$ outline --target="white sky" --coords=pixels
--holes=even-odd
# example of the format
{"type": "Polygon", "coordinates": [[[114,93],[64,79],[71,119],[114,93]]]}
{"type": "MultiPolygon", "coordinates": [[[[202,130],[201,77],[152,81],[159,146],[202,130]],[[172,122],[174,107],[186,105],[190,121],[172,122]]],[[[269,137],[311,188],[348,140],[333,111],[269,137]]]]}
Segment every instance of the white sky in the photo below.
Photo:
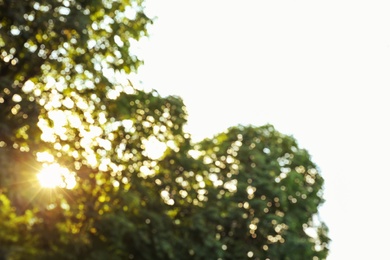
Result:
{"type": "Polygon", "coordinates": [[[321,218],[329,225],[332,242],[329,260],[354,259],[383,259],[389,256],[388,249],[390,191],[388,187],[389,178],[390,118],[389,86],[390,82],[390,1],[359,1],[329,0],[291,1],[169,0],[147,0],[148,13],[159,17],[150,30],[150,39],[143,42],[141,50],[145,63],[139,74],[143,86],[157,89],[163,95],[178,95],[183,98],[189,113],[189,130],[196,140],[218,133],[233,125],[242,124],[263,125],[270,122],[282,133],[295,136],[301,147],[308,149],[325,179],[325,203],[321,210],[321,218]]]}

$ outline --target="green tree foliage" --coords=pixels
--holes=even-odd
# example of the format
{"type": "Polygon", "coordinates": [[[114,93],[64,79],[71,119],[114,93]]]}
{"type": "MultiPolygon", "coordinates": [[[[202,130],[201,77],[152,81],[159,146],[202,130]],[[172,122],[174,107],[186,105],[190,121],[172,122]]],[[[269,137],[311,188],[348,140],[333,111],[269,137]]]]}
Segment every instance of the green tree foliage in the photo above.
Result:
{"type": "Polygon", "coordinates": [[[206,193],[213,196],[208,202],[220,212],[215,220],[216,236],[224,243],[226,250],[225,259],[238,259],[245,255],[258,259],[298,259],[296,253],[300,251],[300,256],[304,259],[322,259],[326,257],[327,240],[318,239],[309,237],[306,231],[311,230],[318,234],[327,229],[323,223],[313,223],[313,217],[317,212],[319,205],[323,202],[321,190],[323,182],[307,151],[299,148],[295,140],[278,132],[270,125],[260,127],[234,127],[229,130],[201,143],[203,163],[210,165],[208,179],[213,183],[206,193]]]}
{"type": "Polygon", "coordinates": [[[129,73],[134,73],[142,62],[132,53],[132,43],[147,34],[146,28],[153,21],[144,14],[142,1],[56,0],[18,2],[7,0],[0,1],[0,259],[279,259],[326,259],[328,242],[326,226],[315,218],[322,199],[323,180],[307,152],[299,147],[294,139],[277,132],[272,126],[256,127],[237,126],[195,145],[184,130],[187,114],[183,101],[177,97],[162,97],[155,91],[145,91],[134,88],[128,80],[129,73]],[[57,174],[52,165],[60,165],[66,168],[62,181],[56,188],[41,188],[36,174],[43,169],[52,169],[51,175],[57,174]]]}
{"type": "MultiPolygon", "coordinates": [[[[135,71],[141,62],[129,52],[131,43],[129,39],[136,40],[146,34],[146,27],[151,21],[144,13],[140,2],[134,1],[25,1],[21,2],[2,0],[0,4],[0,103],[2,107],[0,114],[0,146],[6,150],[5,154],[14,153],[13,148],[21,152],[11,157],[33,167],[29,153],[42,148],[40,140],[66,145],[67,142],[74,144],[81,137],[76,135],[71,141],[72,134],[50,135],[48,129],[42,137],[40,131],[59,124],[52,119],[62,117],[77,117],[79,122],[73,121],[73,126],[87,128],[91,127],[105,109],[104,104],[110,91],[115,90],[114,73],[121,74],[135,71]]],[[[17,175],[9,172],[7,177],[12,183],[22,181],[15,179],[17,175]]],[[[23,175],[21,179],[26,180],[28,176],[23,175]]],[[[55,127],[63,132],[65,128],[55,127]]],[[[9,180],[0,180],[4,183],[9,180]]]]}

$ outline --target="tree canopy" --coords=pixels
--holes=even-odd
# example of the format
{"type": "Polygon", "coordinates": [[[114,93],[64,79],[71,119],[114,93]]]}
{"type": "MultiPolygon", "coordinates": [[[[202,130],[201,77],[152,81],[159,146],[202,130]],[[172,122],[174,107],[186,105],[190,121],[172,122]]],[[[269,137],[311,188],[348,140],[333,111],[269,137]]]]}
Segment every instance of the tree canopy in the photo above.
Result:
{"type": "Polygon", "coordinates": [[[212,137],[195,144],[184,128],[187,121],[187,112],[183,100],[176,96],[161,97],[156,90],[148,91],[135,88],[128,79],[142,63],[133,53],[133,43],[146,35],[153,19],[145,15],[143,0],[66,0],[24,1],[0,0],[0,259],[326,259],[329,241],[326,225],[317,218],[318,208],[323,202],[322,191],[324,181],[307,151],[299,147],[295,138],[279,133],[272,125],[232,127],[212,137]],[[56,177],[56,183],[43,183],[56,177]]]}

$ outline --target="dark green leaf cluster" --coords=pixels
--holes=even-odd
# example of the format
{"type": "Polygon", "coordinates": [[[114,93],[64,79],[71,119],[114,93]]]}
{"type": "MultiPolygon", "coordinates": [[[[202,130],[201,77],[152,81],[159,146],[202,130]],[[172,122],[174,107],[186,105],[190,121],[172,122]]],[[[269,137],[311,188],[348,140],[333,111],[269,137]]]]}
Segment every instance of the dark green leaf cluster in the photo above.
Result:
{"type": "Polygon", "coordinates": [[[317,213],[318,207],[323,201],[321,192],[323,180],[306,150],[300,149],[293,138],[279,133],[270,124],[262,127],[244,126],[234,127],[210,140],[203,141],[200,146],[203,151],[203,161],[209,165],[212,179],[214,185],[207,191],[209,195],[208,201],[220,212],[219,218],[216,218],[217,236],[221,241],[225,241],[227,254],[223,259],[237,259],[247,254],[256,259],[300,259],[323,259],[326,255],[327,240],[323,241],[317,237],[310,237],[306,231],[310,229],[316,233],[322,228],[326,228],[323,223],[313,223],[313,218],[317,213]],[[299,258],[295,252],[301,252],[299,258]]]}

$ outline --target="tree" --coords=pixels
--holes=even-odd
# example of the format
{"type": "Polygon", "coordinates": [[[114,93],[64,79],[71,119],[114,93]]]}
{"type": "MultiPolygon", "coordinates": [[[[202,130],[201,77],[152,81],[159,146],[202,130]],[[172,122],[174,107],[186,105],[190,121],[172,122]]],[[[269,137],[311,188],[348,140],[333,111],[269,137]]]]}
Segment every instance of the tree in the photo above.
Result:
{"type": "Polygon", "coordinates": [[[0,226],[0,257],[7,259],[235,259],[249,258],[260,259],[320,259],[326,257],[328,240],[326,226],[315,221],[318,206],[323,202],[321,193],[323,180],[307,152],[299,148],[295,140],[276,131],[272,126],[256,127],[235,127],[195,145],[184,130],[187,114],[183,101],[177,97],[162,97],[155,91],[145,91],[134,88],[128,80],[128,73],[134,73],[142,62],[132,54],[132,43],[147,34],[147,27],[153,21],[144,14],[142,1],[104,1],[94,0],[72,1],[26,1],[22,3],[6,0],[0,0],[0,226]],[[43,189],[37,181],[36,173],[53,165],[67,167],[62,181],[57,188],[43,189]]]}
{"type": "MultiPolygon", "coordinates": [[[[146,26],[152,22],[144,13],[141,1],[28,1],[18,2],[5,0],[0,2],[0,143],[2,172],[0,176],[0,190],[9,198],[19,214],[24,214],[28,208],[39,208],[36,219],[40,219],[32,226],[39,234],[40,230],[50,231],[58,228],[47,229],[38,225],[47,225],[49,218],[65,218],[69,212],[62,212],[57,205],[65,205],[65,196],[69,196],[66,192],[58,190],[54,201],[47,201],[48,195],[38,189],[34,172],[40,169],[45,161],[38,161],[40,155],[46,155],[46,160],[58,162],[72,170],[77,170],[81,179],[82,172],[97,173],[95,168],[87,158],[94,156],[87,147],[91,138],[95,143],[97,136],[91,134],[93,130],[102,129],[105,112],[105,106],[111,98],[119,93],[120,84],[112,76],[133,73],[142,62],[130,52],[132,41],[146,35],[146,26]]],[[[53,241],[57,234],[50,237],[47,231],[46,238],[39,241],[53,241]]],[[[91,188],[91,184],[83,184],[91,188]]]]}
{"type": "Polygon", "coordinates": [[[326,226],[320,222],[316,224],[312,218],[316,216],[319,205],[323,202],[322,191],[323,180],[316,166],[311,160],[307,151],[299,148],[295,140],[278,132],[270,124],[262,127],[243,126],[233,127],[211,139],[202,141],[200,146],[203,162],[211,166],[207,178],[213,183],[208,190],[210,207],[214,207],[220,213],[215,222],[217,237],[223,242],[226,253],[223,259],[238,259],[246,256],[257,259],[315,259],[326,259],[328,238],[319,236],[326,232],[326,226]],[[308,236],[307,230],[314,230],[318,236],[314,237],[308,236]]]}

